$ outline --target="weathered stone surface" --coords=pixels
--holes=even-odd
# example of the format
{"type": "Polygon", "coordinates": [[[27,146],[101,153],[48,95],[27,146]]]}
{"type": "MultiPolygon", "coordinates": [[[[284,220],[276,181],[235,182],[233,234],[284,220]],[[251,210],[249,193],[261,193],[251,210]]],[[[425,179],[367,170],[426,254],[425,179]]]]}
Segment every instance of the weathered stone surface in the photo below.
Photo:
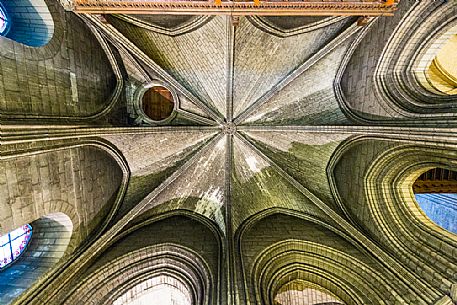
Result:
{"type": "Polygon", "coordinates": [[[148,214],[161,212],[184,209],[200,214],[214,221],[220,228],[222,232],[226,233],[225,209],[226,201],[226,152],[227,138],[225,137],[215,139],[205,147],[201,153],[195,156],[187,168],[161,192],[155,198],[151,198],[143,211],[153,210],[148,214]]]}
{"type": "Polygon", "coordinates": [[[99,227],[112,207],[113,199],[119,186],[122,176],[118,166],[105,152],[89,146],[89,147],[63,149],[5,160],[0,162],[1,190],[0,202],[1,214],[0,222],[2,231],[7,232],[46,215],[60,212],[65,214],[72,220],[75,234],[74,239],[79,242],[84,241],[91,233],[95,229],[99,227]]]}
{"type": "Polygon", "coordinates": [[[46,117],[86,117],[97,113],[104,109],[108,103],[116,85],[116,79],[108,59],[101,46],[88,27],[74,13],[64,13],[62,8],[54,3],[51,8],[55,25],[53,38],[47,45],[37,50],[33,48],[0,36],[0,111],[3,115],[12,117],[16,116],[33,118],[46,117]],[[38,50],[44,52],[40,54],[38,50]]]}
{"type": "MultiPolygon", "coordinates": [[[[396,18],[378,20],[364,28],[351,25],[354,20],[340,18],[312,27],[316,18],[268,18],[140,16],[149,26],[118,16],[81,16],[64,36],[63,25],[56,22],[56,35],[47,49],[6,51],[13,43],[0,44],[1,66],[27,74],[29,62],[43,64],[39,74],[64,67],[56,59],[65,51],[70,59],[100,50],[88,48],[94,38],[82,30],[86,21],[109,40],[127,85],[115,111],[118,116],[131,105],[135,90],[155,81],[176,94],[176,118],[162,126],[122,127],[101,127],[94,122],[70,126],[64,112],[55,112],[58,125],[32,125],[33,121],[12,121],[3,129],[0,168],[0,228],[5,232],[30,221],[40,235],[31,245],[28,254],[4,274],[18,273],[22,280],[15,283],[0,283],[0,295],[21,304],[53,305],[110,304],[127,293],[134,299],[141,289],[167,276],[187,285],[198,305],[229,304],[272,304],[281,292],[293,297],[287,305],[301,305],[306,299],[294,287],[323,291],[347,304],[403,304],[426,305],[454,298],[457,275],[457,239],[431,221],[415,203],[411,186],[422,171],[438,165],[455,170],[457,134],[453,128],[426,128],[421,124],[434,122],[429,115],[415,114],[414,128],[402,126],[402,120],[385,127],[372,120],[389,112],[371,103],[376,84],[370,73],[387,62],[375,63],[384,49],[396,43],[392,37],[410,22],[422,22],[413,1],[404,0],[396,18]],[[58,241],[60,230],[39,231],[43,216],[56,211],[69,215],[74,232],[67,248],[58,241]],[[342,82],[343,94],[357,98],[344,105],[338,83],[346,61],[350,61],[342,82]],[[369,112],[364,122],[355,117],[350,108],[369,112]],[[42,266],[38,259],[22,271],[22,264],[33,256],[44,258],[42,266]],[[354,54],[347,52],[359,43],[357,32],[368,31],[354,54]],[[384,23],[397,29],[380,28],[384,23]],[[80,53],[70,47],[81,46],[80,53]]],[[[91,64],[88,74],[75,74],[76,82],[102,82],[111,76],[98,69],[97,55],[74,64],[91,64]]],[[[22,91],[14,79],[3,78],[4,87],[13,92],[22,91]]],[[[102,107],[104,95],[88,88],[96,102],[89,105],[102,107]]],[[[435,17],[435,9],[446,4],[420,2],[435,17]]],[[[49,6],[51,13],[63,14],[68,21],[78,17],[49,6]]],[[[65,82],[66,72],[53,77],[59,82],[65,82]]],[[[31,110],[20,104],[17,108],[27,115],[31,110]]],[[[13,118],[13,113],[2,111],[2,118],[13,118]]],[[[43,83],[43,88],[52,89],[53,83],[43,83]]],[[[33,81],[24,77],[24,87],[33,81]]],[[[405,32],[405,37],[416,37],[414,33],[405,32]]],[[[33,96],[26,89],[22,95],[33,96]]]]}
{"type": "Polygon", "coordinates": [[[227,77],[226,73],[227,59],[227,17],[216,17],[203,26],[189,33],[178,36],[168,36],[164,34],[155,33],[114,18],[110,19],[111,23],[122,33],[131,40],[145,53],[165,70],[173,76],[200,99],[215,110],[224,115],[226,111],[226,89],[227,77]]]}
{"type": "MultiPolygon", "coordinates": [[[[235,117],[258,99],[266,92],[291,72],[343,30],[350,24],[350,20],[344,20],[321,29],[307,33],[285,38],[276,37],[257,28],[245,18],[241,18],[240,24],[235,31],[234,62],[234,86],[233,93],[235,117]]],[[[300,91],[302,94],[311,91],[306,89],[300,91]]],[[[320,83],[315,81],[316,85],[320,83]]]]}
{"type": "Polygon", "coordinates": [[[239,139],[234,138],[233,158],[234,162],[232,176],[232,208],[233,226],[235,230],[248,218],[261,212],[269,209],[288,210],[293,210],[316,216],[321,214],[319,209],[314,205],[289,182],[283,177],[265,160],[239,139]]]}
{"type": "Polygon", "coordinates": [[[338,210],[331,192],[326,170],[327,165],[336,148],[341,142],[349,137],[349,135],[339,134],[327,134],[295,131],[291,131],[286,133],[279,131],[250,131],[245,134],[254,140],[259,148],[271,159],[295,179],[305,186],[327,204],[338,210]]]}
{"type": "Polygon", "coordinates": [[[284,88],[276,93],[266,102],[255,108],[248,118],[244,120],[244,124],[269,125],[300,125],[349,124],[350,122],[342,112],[340,108],[335,94],[333,85],[338,68],[341,62],[342,57],[353,39],[350,39],[329,53],[316,64],[312,66],[306,71],[291,82],[284,88]]]}

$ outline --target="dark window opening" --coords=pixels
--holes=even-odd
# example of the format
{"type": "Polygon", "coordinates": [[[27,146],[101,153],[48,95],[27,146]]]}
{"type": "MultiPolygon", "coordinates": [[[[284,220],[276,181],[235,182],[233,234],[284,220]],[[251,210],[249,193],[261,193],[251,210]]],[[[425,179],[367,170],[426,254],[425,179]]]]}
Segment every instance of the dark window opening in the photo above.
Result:
{"type": "Polygon", "coordinates": [[[163,120],[167,118],[172,114],[174,107],[174,103],[172,94],[169,90],[164,87],[160,86],[156,86],[147,90],[143,96],[142,101],[142,108],[145,114],[150,118],[155,121],[159,121],[163,120]]]}

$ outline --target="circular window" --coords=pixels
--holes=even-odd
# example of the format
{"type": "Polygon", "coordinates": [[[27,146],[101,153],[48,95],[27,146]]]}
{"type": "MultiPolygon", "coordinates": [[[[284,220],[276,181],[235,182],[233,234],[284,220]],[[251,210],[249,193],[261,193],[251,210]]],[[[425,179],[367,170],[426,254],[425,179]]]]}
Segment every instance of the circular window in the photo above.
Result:
{"type": "Polygon", "coordinates": [[[27,224],[11,232],[0,237],[0,269],[2,269],[14,262],[23,252],[26,248],[31,239],[32,233],[32,227],[28,224],[27,224]]]}
{"type": "Polygon", "coordinates": [[[0,35],[5,35],[7,31],[8,27],[8,21],[6,13],[4,9],[0,3],[0,35]]]}
{"type": "Polygon", "coordinates": [[[144,94],[142,98],[142,109],[146,116],[148,116],[151,120],[156,121],[160,121],[164,120],[168,118],[172,115],[174,108],[175,103],[171,91],[166,88],[162,86],[153,86],[147,90],[144,94]]]}
{"type": "Polygon", "coordinates": [[[457,172],[448,169],[440,168],[433,168],[422,174],[415,182],[413,186],[413,190],[415,194],[415,199],[422,210],[427,216],[430,219],[439,226],[453,233],[457,234],[457,222],[454,220],[457,219],[457,172]]]}

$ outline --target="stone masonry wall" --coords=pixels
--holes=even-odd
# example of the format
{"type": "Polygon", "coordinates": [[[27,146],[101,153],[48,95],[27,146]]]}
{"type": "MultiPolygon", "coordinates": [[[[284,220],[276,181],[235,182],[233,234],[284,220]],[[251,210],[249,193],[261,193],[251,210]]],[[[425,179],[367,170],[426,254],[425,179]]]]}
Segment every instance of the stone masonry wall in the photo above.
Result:
{"type": "Polygon", "coordinates": [[[89,235],[104,219],[107,213],[111,208],[112,199],[115,195],[121,181],[122,173],[114,160],[98,149],[90,147],[73,148],[37,154],[31,156],[21,157],[0,162],[0,220],[2,232],[8,232],[24,224],[29,223],[43,216],[58,212],[64,213],[72,220],[74,229],[73,246],[86,239],[89,235]]]}
{"type": "MultiPolygon", "coordinates": [[[[46,0],[54,21],[54,36],[45,47],[33,48],[4,37],[0,37],[0,112],[6,118],[11,116],[32,117],[38,116],[65,117],[76,117],[87,116],[100,112],[107,104],[116,84],[116,79],[108,59],[99,43],[86,25],[74,13],[64,12],[62,7],[56,1],[46,0]]],[[[28,35],[36,35],[32,31],[28,35]]]]}

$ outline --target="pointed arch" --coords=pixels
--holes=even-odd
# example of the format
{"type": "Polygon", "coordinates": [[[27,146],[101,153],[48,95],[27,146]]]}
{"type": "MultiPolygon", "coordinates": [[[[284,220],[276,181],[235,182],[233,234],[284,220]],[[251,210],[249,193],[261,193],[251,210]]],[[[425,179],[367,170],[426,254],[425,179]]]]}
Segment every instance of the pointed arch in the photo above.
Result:
{"type": "Polygon", "coordinates": [[[353,139],[341,145],[335,153],[330,179],[334,185],[338,200],[349,217],[361,226],[365,232],[405,266],[415,273],[420,268],[422,276],[430,286],[444,294],[449,291],[452,282],[456,280],[457,268],[455,253],[457,239],[455,235],[437,226],[423,212],[415,200],[412,185],[422,172],[434,167],[442,167],[455,168],[457,163],[454,147],[440,143],[431,143],[427,145],[422,142],[390,140],[384,139],[363,137],[353,139]],[[350,184],[347,180],[348,174],[351,178],[350,184]]]}
{"type": "MultiPolygon", "coordinates": [[[[239,241],[242,271],[245,275],[247,300],[253,304],[273,304],[276,296],[283,286],[296,280],[302,280],[314,283],[338,297],[347,304],[389,304],[396,301],[403,302],[408,302],[404,297],[409,287],[387,270],[362,249],[359,250],[339,235],[313,221],[308,221],[295,216],[278,213],[258,219],[250,225],[242,235],[239,241]],[[385,278],[391,279],[386,282],[385,278]]],[[[419,296],[411,296],[417,304],[428,304],[419,296]]]]}
{"type": "Polygon", "coordinates": [[[174,211],[148,220],[143,220],[128,229],[120,236],[113,240],[113,245],[90,267],[93,271],[86,274],[83,281],[79,278],[69,294],[59,296],[65,304],[78,304],[90,302],[96,304],[110,304],[138,285],[162,275],[173,278],[187,286],[192,295],[192,305],[208,305],[222,302],[215,283],[223,280],[220,273],[221,246],[219,238],[213,236],[212,230],[218,230],[214,223],[210,225],[202,216],[194,215],[187,211],[174,211]]]}
{"type": "MultiPolygon", "coordinates": [[[[0,200],[0,207],[3,212],[0,222],[0,231],[6,232],[23,223],[31,223],[39,229],[43,223],[67,229],[72,228],[65,249],[61,248],[62,244],[55,244],[60,247],[51,260],[46,261],[46,268],[39,269],[43,272],[30,273],[28,285],[10,297],[22,300],[37,292],[39,287],[57,275],[59,270],[65,267],[80,251],[88,246],[101,232],[116,211],[125,188],[128,177],[126,167],[114,152],[100,143],[90,143],[72,145],[68,143],[55,147],[42,147],[41,151],[33,150],[20,154],[7,156],[0,162],[1,174],[9,178],[1,180],[8,191],[0,200]]],[[[46,249],[47,238],[32,240],[31,249],[46,249]]],[[[46,230],[41,233],[35,237],[46,236],[46,230]]],[[[40,255],[31,253],[34,259],[40,255]]],[[[33,149],[40,149],[39,145],[33,149]]]]}

